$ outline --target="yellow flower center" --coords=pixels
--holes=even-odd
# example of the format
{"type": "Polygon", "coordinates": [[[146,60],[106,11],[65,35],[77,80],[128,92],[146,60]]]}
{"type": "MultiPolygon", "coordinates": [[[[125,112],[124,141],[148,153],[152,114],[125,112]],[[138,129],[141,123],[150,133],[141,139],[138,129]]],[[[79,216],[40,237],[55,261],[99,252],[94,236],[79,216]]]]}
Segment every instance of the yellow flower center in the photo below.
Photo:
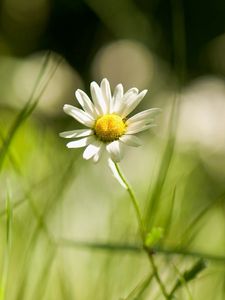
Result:
{"type": "Polygon", "coordinates": [[[122,118],[119,116],[115,114],[106,114],[97,119],[96,124],[95,122],[94,130],[97,137],[101,140],[105,142],[109,142],[113,141],[117,139],[124,134],[124,133],[126,129],[126,125],[122,118]]]}

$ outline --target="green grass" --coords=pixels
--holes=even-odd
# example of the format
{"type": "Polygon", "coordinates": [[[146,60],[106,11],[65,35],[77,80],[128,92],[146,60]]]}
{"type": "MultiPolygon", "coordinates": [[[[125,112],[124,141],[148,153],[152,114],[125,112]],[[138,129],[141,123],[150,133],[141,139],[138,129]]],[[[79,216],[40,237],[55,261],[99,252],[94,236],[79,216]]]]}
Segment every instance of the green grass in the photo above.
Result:
{"type": "MultiPolygon", "coordinates": [[[[164,228],[164,237],[148,251],[155,261],[151,265],[142,246],[135,214],[128,195],[113,178],[104,161],[96,165],[83,161],[79,150],[69,152],[60,138],[56,128],[64,126],[64,121],[59,118],[56,127],[46,121],[47,127],[42,125],[42,120],[35,110],[60,61],[53,67],[49,68],[51,53],[45,57],[31,96],[20,110],[7,119],[7,112],[2,112],[0,158],[1,200],[0,226],[1,240],[0,250],[1,258],[1,281],[0,300],[8,300],[56,300],[117,299],[130,300],[165,299],[157,281],[157,275],[168,293],[167,299],[198,300],[205,299],[220,300],[224,299],[224,265],[225,261],[224,244],[225,240],[224,229],[224,190],[219,177],[208,173],[197,153],[179,151],[176,146],[176,135],[173,123],[169,128],[167,137],[159,142],[158,138],[151,136],[150,146],[143,147],[144,158],[138,161],[143,165],[143,178],[135,173],[135,160],[130,160],[129,153],[122,165],[124,174],[135,183],[133,187],[139,196],[138,201],[148,229],[159,226],[164,228]],[[139,187],[148,185],[151,181],[149,192],[139,187]],[[43,74],[48,74],[48,79],[42,83],[43,74]],[[151,156],[158,157],[152,165],[151,156]]],[[[145,140],[147,145],[149,136],[145,135],[145,140]]],[[[172,110],[171,121],[175,117],[172,110]]]]}

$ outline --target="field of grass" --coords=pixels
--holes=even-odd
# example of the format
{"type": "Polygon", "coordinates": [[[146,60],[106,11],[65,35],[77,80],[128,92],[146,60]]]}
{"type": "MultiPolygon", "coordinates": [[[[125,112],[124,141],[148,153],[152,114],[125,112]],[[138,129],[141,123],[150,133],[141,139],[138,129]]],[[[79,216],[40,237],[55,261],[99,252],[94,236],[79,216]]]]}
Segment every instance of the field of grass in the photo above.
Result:
{"type": "MultiPolygon", "coordinates": [[[[172,1],[171,15],[165,15],[163,9],[152,3],[152,10],[158,13],[154,18],[147,1],[141,1],[143,8],[133,1],[109,2],[108,6],[101,1],[81,1],[73,2],[68,0],[63,3],[53,1],[51,10],[49,1],[41,1],[29,6],[24,2],[20,7],[15,3],[1,8],[0,47],[0,252],[0,300],[182,300],[225,300],[225,91],[223,51],[225,43],[224,36],[212,26],[216,39],[208,36],[208,43],[202,41],[203,57],[198,66],[194,69],[195,57],[190,48],[190,32],[194,35],[194,30],[185,18],[188,13],[178,0],[172,1]],[[127,90],[133,86],[150,90],[135,112],[158,106],[163,111],[156,119],[157,127],[140,134],[143,145],[137,148],[127,147],[124,158],[117,166],[120,175],[126,186],[122,187],[114,177],[105,156],[96,164],[82,158],[82,149],[67,149],[65,140],[59,136],[59,132],[81,128],[80,124],[64,114],[62,107],[65,102],[80,107],[73,94],[78,87],[89,94],[89,85],[92,80],[99,82],[104,77],[108,78],[112,87],[122,82],[127,90]],[[74,21],[76,25],[74,31],[81,41],[74,44],[71,38],[68,47],[69,32],[61,32],[57,26],[61,15],[68,26],[74,21]],[[52,15],[48,20],[55,24],[57,36],[50,25],[41,39],[38,34],[45,26],[45,18],[52,9],[52,15]],[[172,18],[167,38],[162,36],[167,26],[168,16],[172,18]],[[31,20],[32,9],[37,12],[39,18],[31,20]],[[81,25],[83,13],[87,21],[86,27],[81,25]],[[16,22],[25,22],[17,26],[12,21],[17,16],[16,22]],[[167,39],[172,43],[164,49],[167,39]],[[9,7],[15,8],[8,14],[9,7]],[[77,19],[72,20],[72,12],[77,19]]],[[[194,49],[198,49],[197,42],[193,39],[194,49]]]]}
{"type": "MultiPolygon", "coordinates": [[[[224,186],[220,176],[212,171],[197,151],[177,144],[173,121],[176,117],[175,106],[170,112],[170,117],[163,136],[159,133],[163,126],[159,126],[150,133],[143,134],[144,146],[134,150],[128,150],[121,165],[137,196],[141,211],[148,231],[159,227],[164,229],[164,236],[155,242],[146,252],[143,248],[137,221],[129,194],[114,179],[104,158],[96,165],[82,160],[81,150],[68,151],[55,128],[61,129],[65,126],[62,120],[54,127],[40,116],[37,109],[38,104],[50,80],[54,77],[61,60],[51,65],[51,54],[47,54],[43,60],[39,73],[30,97],[20,110],[5,110],[1,120],[1,150],[0,154],[1,184],[1,299],[164,299],[224,299],[225,274],[224,265],[225,222],[224,217],[224,186]],[[43,76],[46,72],[48,77],[43,84],[43,76]]],[[[163,118],[162,114],[158,122],[163,118]]]]}

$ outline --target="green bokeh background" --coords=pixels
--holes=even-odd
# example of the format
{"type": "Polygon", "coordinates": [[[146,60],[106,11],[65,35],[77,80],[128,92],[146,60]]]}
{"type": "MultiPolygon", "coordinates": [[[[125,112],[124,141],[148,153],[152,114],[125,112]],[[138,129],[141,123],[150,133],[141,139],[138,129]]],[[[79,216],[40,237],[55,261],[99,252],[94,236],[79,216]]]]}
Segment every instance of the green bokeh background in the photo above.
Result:
{"type": "Polygon", "coordinates": [[[149,89],[148,93],[136,111],[154,107],[162,107],[162,113],[157,119],[158,126],[149,132],[141,134],[143,146],[137,149],[127,148],[121,167],[132,185],[149,228],[159,226],[165,228],[165,236],[156,247],[155,258],[161,277],[169,291],[181,274],[192,267],[199,258],[205,258],[207,267],[192,280],[177,290],[176,299],[211,300],[223,300],[225,296],[225,180],[225,25],[224,21],[225,7],[224,1],[138,0],[107,1],[97,0],[1,0],[0,5],[0,236],[0,300],[64,300],[164,299],[154,278],[140,296],[130,294],[151,272],[148,260],[140,249],[140,239],[134,212],[128,195],[113,177],[104,158],[96,165],[82,159],[82,150],[65,148],[66,142],[58,136],[58,132],[80,128],[79,124],[63,113],[62,106],[66,103],[78,106],[74,94],[77,88],[84,89],[89,95],[89,85],[92,80],[99,82],[105,77],[109,79],[112,89],[121,82],[127,89],[134,86],[140,89],[149,89]],[[44,68],[41,78],[36,86],[36,80],[44,68]],[[33,90],[35,95],[29,102],[33,90]]]}

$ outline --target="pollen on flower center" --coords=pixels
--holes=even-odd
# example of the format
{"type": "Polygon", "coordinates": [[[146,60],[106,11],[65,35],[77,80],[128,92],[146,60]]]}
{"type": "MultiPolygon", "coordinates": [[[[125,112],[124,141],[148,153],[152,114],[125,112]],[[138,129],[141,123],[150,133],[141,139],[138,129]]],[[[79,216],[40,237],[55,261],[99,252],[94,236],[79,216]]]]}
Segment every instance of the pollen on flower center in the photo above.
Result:
{"type": "Polygon", "coordinates": [[[101,140],[105,142],[109,142],[113,141],[117,139],[124,134],[124,133],[126,129],[126,125],[122,118],[119,116],[115,114],[107,114],[105,115],[104,115],[98,119],[97,120],[95,124],[94,129],[96,136],[101,140]]]}

